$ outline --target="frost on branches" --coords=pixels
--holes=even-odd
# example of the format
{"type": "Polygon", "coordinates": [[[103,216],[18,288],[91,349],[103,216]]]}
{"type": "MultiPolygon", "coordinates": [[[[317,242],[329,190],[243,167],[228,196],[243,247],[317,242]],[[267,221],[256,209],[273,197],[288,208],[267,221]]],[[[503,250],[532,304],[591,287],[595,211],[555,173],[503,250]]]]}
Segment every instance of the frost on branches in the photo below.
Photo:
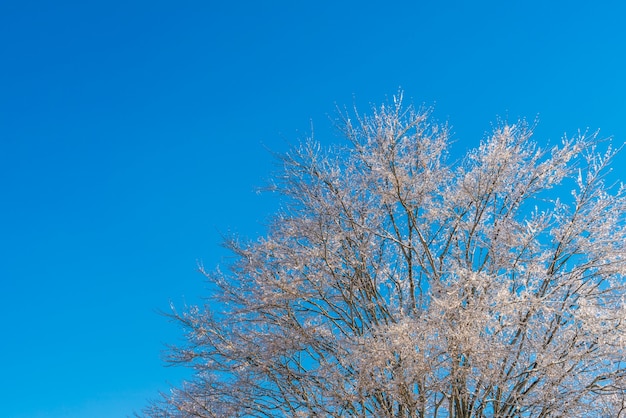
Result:
{"type": "Polygon", "coordinates": [[[284,169],[275,179],[275,189],[285,197],[283,209],[275,218],[266,237],[254,242],[227,242],[237,257],[229,271],[203,272],[217,290],[206,305],[173,314],[187,332],[185,345],[174,349],[169,360],[194,369],[194,377],[143,412],[150,417],[559,417],[626,417],[626,222],[626,188],[603,183],[615,150],[594,135],[563,139],[558,146],[543,148],[531,139],[532,130],[524,123],[503,125],[459,161],[448,161],[449,132],[429,121],[428,112],[404,106],[398,98],[389,105],[343,121],[348,145],[326,151],[312,139],[282,158],[284,169]]]}

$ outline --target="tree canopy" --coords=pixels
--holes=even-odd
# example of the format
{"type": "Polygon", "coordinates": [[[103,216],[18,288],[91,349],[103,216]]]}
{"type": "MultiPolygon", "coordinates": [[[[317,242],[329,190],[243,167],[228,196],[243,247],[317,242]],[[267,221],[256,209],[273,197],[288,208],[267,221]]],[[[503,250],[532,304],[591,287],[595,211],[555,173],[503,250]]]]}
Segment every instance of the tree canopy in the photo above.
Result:
{"type": "Polygon", "coordinates": [[[346,143],[326,150],[312,138],[284,155],[272,187],[283,196],[283,207],[275,216],[265,237],[252,241],[228,240],[226,244],[237,257],[227,271],[202,271],[215,289],[205,304],[172,314],[186,330],[186,343],[171,350],[169,361],[193,368],[195,377],[151,405],[144,413],[151,417],[245,417],[310,416],[347,417],[626,417],[626,313],[624,276],[626,272],[626,189],[620,184],[605,184],[616,150],[595,134],[580,134],[549,147],[532,139],[533,127],[524,122],[498,125],[478,146],[459,159],[450,159],[451,140],[448,128],[432,122],[429,110],[404,105],[400,96],[365,115],[344,113],[341,121],[346,143]]]}

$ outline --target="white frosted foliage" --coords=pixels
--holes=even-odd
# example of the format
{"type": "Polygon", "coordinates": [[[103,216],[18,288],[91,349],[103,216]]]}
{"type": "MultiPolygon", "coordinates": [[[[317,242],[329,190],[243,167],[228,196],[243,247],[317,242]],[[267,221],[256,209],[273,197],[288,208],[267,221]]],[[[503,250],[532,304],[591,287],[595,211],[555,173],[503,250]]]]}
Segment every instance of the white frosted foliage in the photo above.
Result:
{"type": "Polygon", "coordinates": [[[616,151],[594,135],[581,134],[550,147],[535,141],[526,122],[499,126],[463,158],[448,162],[449,132],[430,121],[429,112],[403,106],[400,96],[390,104],[343,120],[347,144],[325,151],[313,138],[281,158],[283,169],[275,178],[274,188],[284,196],[284,204],[265,237],[252,242],[228,241],[236,259],[228,271],[203,272],[215,290],[206,304],[174,315],[187,330],[187,343],[172,350],[171,361],[195,368],[195,378],[154,404],[145,414],[154,417],[219,417],[334,416],[405,417],[626,417],[626,298],[624,277],[626,270],[626,201],[624,188],[604,184],[616,151]]]}

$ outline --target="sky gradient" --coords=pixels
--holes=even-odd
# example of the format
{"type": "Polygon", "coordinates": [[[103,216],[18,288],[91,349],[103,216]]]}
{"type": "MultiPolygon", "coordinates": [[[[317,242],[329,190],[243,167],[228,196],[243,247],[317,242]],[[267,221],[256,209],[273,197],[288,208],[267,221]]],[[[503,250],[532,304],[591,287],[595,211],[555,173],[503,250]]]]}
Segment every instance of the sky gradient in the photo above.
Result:
{"type": "MultiPolygon", "coordinates": [[[[434,118],[451,125],[457,151],[474,147],[497,120],[539,119],[536,136],[543,144],[589,129],[622,144],[626,139],[626,6],[624,2],[540,1],[427,2],[321,1],[218,2],[214,1],[55,1],[3,0],[0,4],[0,291],[2,417],[11,418],[126,417],[186,375],[184,370],[163,367],[162,350],[182,339],[178,328],[157,312],[198,302],[207,293],[196,263],[201,262],[208,268],[228,262],[228,254],[219,246],[224,234],[235,233],[252,239],[259,235],[278,204],[276,196],[258,192],[276,168],[272,152],[283,152],[312,132],[324,145],[343,141],[331,125],[336,105],[367,110],[370,103],[379,104],[402,88],[407,101],[434,107],[434,118]]],[[[616,178],[626,179],[626,158],[622,152],[615,164],[616,178]]]]}

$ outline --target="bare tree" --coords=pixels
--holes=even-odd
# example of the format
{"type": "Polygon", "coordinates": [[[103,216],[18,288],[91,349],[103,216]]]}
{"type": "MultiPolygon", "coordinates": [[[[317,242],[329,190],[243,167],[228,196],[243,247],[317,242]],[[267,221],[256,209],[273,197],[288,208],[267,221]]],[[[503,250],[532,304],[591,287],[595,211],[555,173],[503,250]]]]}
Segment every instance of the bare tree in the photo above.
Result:
{"type": "Polygon", "coordinates": [[[186,330],[186,345],[173,349],[170,361],[194,368],[194,378],[153,404],[144,414],[153,417],[244,417],[310,416],[409,417],[626,417],[626,308],[625,299],[626,187],[604,184],[615,149],[595,135],[580,135],[545,150],[531,139],[532,129],[525,122],[500,126],[458,162],[448,162],[449,129],[429,122],[429,112],[402,105],[400,96],[366,116],[342,117],[348,145],[326,150],[312,139],[282,158],[284,169],[275,179],[275,189],[284,195],[284,207],[276,216],[266,237],[253,242],[228,241],[236,259],[228,272],[203,272],[216,289],[207,305],[172,314],[186,330]]]}

